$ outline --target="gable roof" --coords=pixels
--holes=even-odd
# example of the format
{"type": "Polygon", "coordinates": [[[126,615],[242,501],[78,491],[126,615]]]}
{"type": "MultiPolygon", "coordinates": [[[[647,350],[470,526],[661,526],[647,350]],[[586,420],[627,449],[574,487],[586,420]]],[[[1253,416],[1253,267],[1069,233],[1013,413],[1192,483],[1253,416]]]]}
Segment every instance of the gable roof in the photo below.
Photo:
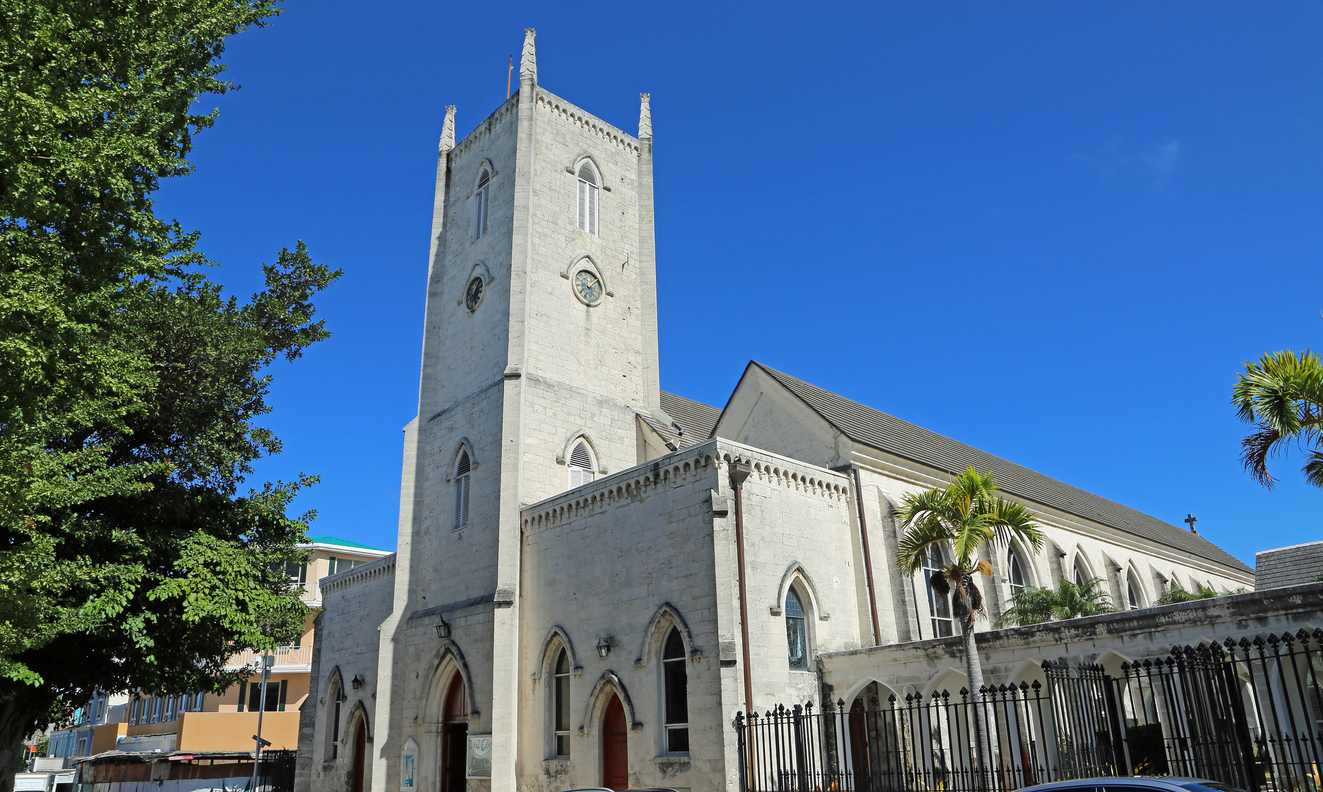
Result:
{"type": "Polygon", "coordinates": [[[685,431],[680,445],[691,445],[705,441],[710,438],[722,411],[718,408],[661,390],[661,408],[677,422],[685,431]]]}
{"type": "Polygon", "coordinates": [[[953,472],[973,466],[980,470],[993,472],[999,488],[1020,498],[1038,503],[1249,573],[1251,568],[1202,537],[1134,509],[1098,496],[1024,467],[810,384],[751,360],[750,367],[756,366],[850,439],[883,451],[933,468],[953,472]]]}

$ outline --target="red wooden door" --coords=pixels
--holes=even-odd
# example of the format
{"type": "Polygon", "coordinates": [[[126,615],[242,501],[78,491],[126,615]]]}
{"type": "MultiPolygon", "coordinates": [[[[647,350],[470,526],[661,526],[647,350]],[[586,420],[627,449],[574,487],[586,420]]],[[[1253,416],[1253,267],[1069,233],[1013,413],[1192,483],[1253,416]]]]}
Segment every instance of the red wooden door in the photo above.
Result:
{"type": "Polygon", "coordinates": [[[353,743],[353,776],[351,788],[351,792],[364,792],[365,748],[365,730],[363,721],[359,720],[356,726],[353,743]]]}
{"type": "Polygon", "coordinates": [[[603,718],[602,733],[603,787],[615,790],[629,789],[627,741],[628,730],[622,704],[617,696],[613,695],[606,707],[603,718]]]}

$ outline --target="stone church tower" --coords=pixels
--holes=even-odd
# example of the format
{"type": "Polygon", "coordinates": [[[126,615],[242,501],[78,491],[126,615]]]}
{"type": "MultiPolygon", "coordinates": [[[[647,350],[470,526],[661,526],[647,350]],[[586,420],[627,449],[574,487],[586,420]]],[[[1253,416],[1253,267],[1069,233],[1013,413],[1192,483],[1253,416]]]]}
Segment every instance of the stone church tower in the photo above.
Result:
{"type": "Polygon", "coordinates": [[[568,489],[570,475],[594,477],[639,463],[638,423],[660,414],[650,118],[647,94],[643,95],[637,139],[538,87],[533,29],[523,44],[519,90],[456,147],[453,107],[448,107],[439,148],[418,415],[407,428],[393,613],[381,627],[380,669],[396,668],[389,690],[378,688],[374,721],[380,725],[423,717],[427,677],[403,670],[426,668],[436,651],[434,623],[445,619],[470,668],[492,671],[470,675],[467,708],[492,732],[492,788],[513,789],[519,626],[520,508],[568,489]],[[580,444],[578,468],[571,472],[571,455],[580,444]]]}

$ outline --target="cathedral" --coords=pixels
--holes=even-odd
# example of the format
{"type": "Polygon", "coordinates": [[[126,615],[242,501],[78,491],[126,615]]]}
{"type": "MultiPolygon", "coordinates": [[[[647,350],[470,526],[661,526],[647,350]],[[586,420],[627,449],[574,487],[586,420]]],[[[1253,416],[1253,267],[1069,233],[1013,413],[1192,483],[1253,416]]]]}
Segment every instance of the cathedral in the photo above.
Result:
{"type": "Polygon", "coordinates": [[[703,404],[660,390],[653,190],[653,135],[648,94],[642,94],[637,135],[619,129],[540,86],[531,29],[523,45],[517,91],[458,143],[449,106],[439,144],[417,417],[405,427],[397,553],[323,579],[309,692],[300,718],[299,792],[551,792],[579,787],[666,787],[705,792],[739,789],[732,720],[738,712],[844,694],[854,678],[886,682],[885,648],[956,646],[950,601],[896,568],[896,506],[906,494],[941,485],[969,465],[994,472],[1004,493],[1031,506],[1048,540],[1041,552],[1011,544],[989,552],[995,575],[983,586],[994,618],[1019,587],[1099,579],[1118,608],[1144,610],[1174,585],[1230,591],[1254,584],[1252,570],[1198,535],[752,362],[723,407],[703,404]]]}

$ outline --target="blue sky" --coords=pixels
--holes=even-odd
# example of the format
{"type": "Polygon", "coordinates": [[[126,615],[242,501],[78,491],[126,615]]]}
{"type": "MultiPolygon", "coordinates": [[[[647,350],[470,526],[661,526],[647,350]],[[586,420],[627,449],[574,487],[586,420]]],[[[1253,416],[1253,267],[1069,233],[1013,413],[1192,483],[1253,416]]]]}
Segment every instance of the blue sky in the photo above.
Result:
{"type": "Polygon", "coordinates": [[[323,480],[296,503],[320,514],[311,531],[395,548],[402,433],[415,410],[436,141],[446,104],[458,105],[457,134],[463,136],[505,99],[507,57],[518,54],[524,26],[536,26],[540,84],[621,128],[635,130],[639,91],[653,94],[662,387],[720,407],[750,358],[1176,524],[1192,511],[1203,534],[1252,565],[1254,551],[1323,538],[1318,515],[1323,493],[1302,483],[1299,454],[1275,463],[1281,484],[1268,492],[1242,473],[1238,443],[1245,432],[1227,402],[1241,362],[1270,350],[1318,347],[1323,339],[1323,4],[1118,2],[810,4],[362,3],[294,1],[270,27],[233,38],[224,59],[242,90],[204,102],[222,110],[217,126],[196,138],[195,174],[166,184],[157,211],[203,233],[200,248],[222,266],[210,274],[242,296],[258,288],[261,263],[302,238],[316,259],[346,271],[318,305],[333,335],[295,364],[277,363],[268,424],[285,440],[284,454],[260,464],[258,481],[317,472],[323,480]]]}

